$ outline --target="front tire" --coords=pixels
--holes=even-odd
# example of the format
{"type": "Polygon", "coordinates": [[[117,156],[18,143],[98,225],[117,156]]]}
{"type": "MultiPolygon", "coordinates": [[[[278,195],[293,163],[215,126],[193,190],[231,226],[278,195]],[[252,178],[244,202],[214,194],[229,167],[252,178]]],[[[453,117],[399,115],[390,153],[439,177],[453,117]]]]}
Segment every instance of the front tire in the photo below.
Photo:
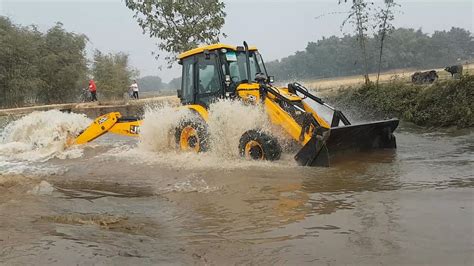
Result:
{"type": "Polygon", "coordinates": [[[271,161],[280,159],[281,153],[281,147],[278,142],[277,139],[263,132],[255,130],[250,130],[245,132],[240,139],[239,146],[240,155],[248,159],[257,160],[269,160],[271,161]]]}
{"type": "Polygon", "coordinates": [[[204,152],[208,150],[208,142],[209,138],[208,135],[207,124],[200,119],[196,120],[183,120],[176,129],[175,134],[175,138],[178,149],[185,151],[204,152]]]}

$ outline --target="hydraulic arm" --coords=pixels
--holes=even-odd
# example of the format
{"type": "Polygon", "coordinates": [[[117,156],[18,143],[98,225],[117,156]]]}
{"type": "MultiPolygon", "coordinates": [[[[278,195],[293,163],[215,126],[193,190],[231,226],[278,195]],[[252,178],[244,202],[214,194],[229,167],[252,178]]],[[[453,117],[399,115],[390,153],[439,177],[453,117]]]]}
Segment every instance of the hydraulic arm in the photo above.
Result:
{"type": "Polygon", "coordinates": [[[97,117],[92,124],[79,134],[79,136],[70,144],[83,144],[91,141],[95,139],[108,132],[120,135],[131,136],[138,136],[139,132],[139,128],[142,122],[142,121],[135,117],[124,117],[118,112],[113,112],[97,117]]]}

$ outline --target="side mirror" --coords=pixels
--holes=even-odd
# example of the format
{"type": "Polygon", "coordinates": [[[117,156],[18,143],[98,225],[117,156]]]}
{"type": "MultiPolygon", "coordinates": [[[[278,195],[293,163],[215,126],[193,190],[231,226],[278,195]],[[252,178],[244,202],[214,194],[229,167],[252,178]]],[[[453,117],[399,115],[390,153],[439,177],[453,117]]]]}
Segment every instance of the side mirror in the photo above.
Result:
{"type": "Polygon", "coordinates": [[[274,81],[274,76],[268,76],[268,83],[273,83],[274,81]]]}
{"type": "Polygon", "coordinates": [[[182,91],[183,90],[179,89],[177,91],[177,97],[181,99],[182,95],[182,91]]]}

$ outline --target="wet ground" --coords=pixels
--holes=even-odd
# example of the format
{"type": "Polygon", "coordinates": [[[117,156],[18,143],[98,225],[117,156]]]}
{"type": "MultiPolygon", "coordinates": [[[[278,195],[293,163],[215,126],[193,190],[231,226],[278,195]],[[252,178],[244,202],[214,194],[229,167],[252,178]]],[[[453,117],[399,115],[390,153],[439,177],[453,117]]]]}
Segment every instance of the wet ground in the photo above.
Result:
{"type": "Polygon", "coordinates": [[[115,264],[119,265],[162,264],[232,265],[237,264],[270,265],[412,265],[416,264],[439,265],[474,265],[474,135],[473,131],[432,132],[403,125],[397,131],[398,150],[355,155],[329,168],[297,167],[288,153],[281,161],[260,163],[228,160],[214,156],[185,154],[141,152],[135,148],[136,141],[118,137],[106,136],[85,147],[82,155],[74,159],[53,159],[32,162],[4,157],[0,167],[0,264],[68,265],[115,264]]]}

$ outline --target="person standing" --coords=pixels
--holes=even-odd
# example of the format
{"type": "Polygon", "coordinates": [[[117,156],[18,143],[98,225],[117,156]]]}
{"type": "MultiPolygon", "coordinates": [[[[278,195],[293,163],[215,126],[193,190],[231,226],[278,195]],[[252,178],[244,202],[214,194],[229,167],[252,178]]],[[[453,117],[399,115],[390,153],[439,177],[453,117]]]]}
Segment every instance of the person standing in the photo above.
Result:
{"type": "Polygon", "coordinates": [[[93,79],[92,78],[89,82],[89,91],[91,94],[91,101],[97,101],[96,89],[97,91],[96,85],[93,79]]]}
{"type": "Polygon", "coordinates": [[[139,90],[138,85],[135,79],[132,84],[131,83],[130,87],[133,93],[133,98],[135,99],[139,99],[139,93],[138,95],[139,90]]]}

